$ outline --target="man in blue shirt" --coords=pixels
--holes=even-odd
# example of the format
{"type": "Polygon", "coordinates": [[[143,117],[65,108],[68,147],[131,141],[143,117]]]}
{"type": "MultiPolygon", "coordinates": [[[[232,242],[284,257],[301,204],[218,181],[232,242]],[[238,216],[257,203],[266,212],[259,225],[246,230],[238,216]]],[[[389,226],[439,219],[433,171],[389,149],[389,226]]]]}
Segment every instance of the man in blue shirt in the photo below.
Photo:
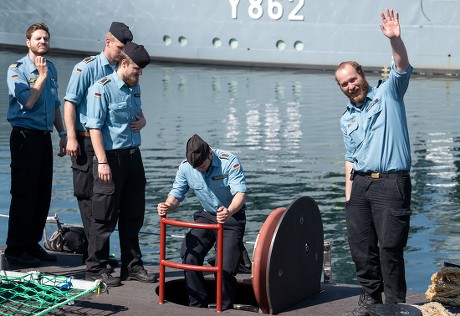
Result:
{"type": "MultiPolygon", "coordinates": [[[[104,49],[99,55],[87,57],[75,65],[69,81],[64,99],[64,116],[67,132],[67,144],[66,148],[67,154],[71,157],[73,174],[74,194],[77,198],[83,225],[87,239],[89,239],[89,226],[91,222],[91,213],[92,207],[91,200],[93,184],[93,177],[92,172],[94,152],[88,132],[84,125],[87,113],[87,94],[88,88],[98,80],[114,72],[117,67],[120,53],[124,50],[126,43],[132,41],[133,36],[128,26],[120,22],[112,22],[109,31],[106,35],[104,49]]],[[[146,124],[142,117],[136,124],[146,124]]]]}
{"type": "MultiPolygon", "coordinates": [[[[200,202],[203,210],[194,213],[194,222],[209,224],[224,223],[223,258],[223,281],[222,304],[223,310],[232,308],[235,296],[236,284],[235,276],[238,270],[243,248],[243,238],[246,221],[246,183],[243,169],[237,157],[231,153],[217,149],[211,149],[207,143],[195,134],[188,141],[186,147],[186,158],[179,167],[171,190],[165,202],[158,204],[157,211],[160,216],[165,216],[167,212],[175,210],[185,198],[186,194],[191,187],[200,202]]],[[[216,241],[217,232],[213,230],[191,229],[187,234],[181,249],[181,255],[184,264],[203,265],[204,259],[216,241]]],[[[203,274],[198,271],[191,271],[185,270],[185,279],[190,306],[208,307],[208,298],[204,283],[203,274]]]]}
{"type": "Polygon", "coordinates": [[[50,207],[52,185],[53,163],[53,152],[51,134],[54,125],[60,136],[60,151],[59,156],[64,156],[66,141],[60,109],[61,104],[58,98],[57,72],[52,62],[44,58],[50,47],[50,34],[47,26],[42,23],[37,23],[30,26],[26,33],[26,43],[29,50],[27,55],[11,65],[8,69],[7,81],[9,92],[9,104],[7,119],[13,127],[10,138],[11,162],[11,199],[9,215],[8,233],[5,254],[9,262],[32,266],[37,265],[42,261],[56,261],[56,256],[49,254],[39,245],[50,207]]]}
{"type": "Polygon", "coordinates": [[[141,104],[141,93],[138,81],[143,69],[150,63],[150,58],[143,46],[128,41],[125,46],[125,51],[121,53],[118,69],[113,73],[99,80],[88,89],[86,126],[89,130],[95,154],[93,170],[94,182],[92,200],[92,216],[89,231],[88,259],[86,261],[86,280],[102,279],[108,286],[120,286],[120,278],[112,276],[107,269],[110,236],[118,223],[121,257],[121,280],[135,280],[143,282],[156,282],[156,276],[144,270],[138,235],[144,221],[146,177],[139,148],[141,144],[140,129],[146,124],[139,124],[138,119],[143,118],[141,104]]]}
{"type": "Polygon", "coordinates": [[[350,100],[340,122],[346,150],[345,156],[346,190],[345,188],[347,229],[350,249],[356,270],[356,276],[362,287],[362,292],[357,308],[345,314],[349,316],[368,315],[368,309],[371,304],[382,303],[382,291],[385,295],[385,304],[401,303],[406,301],[406,286],[403,250],[407,242],[410,222],[411,182],[409,173],[411,166],[410,145],[403,97],[408,87],[412,68],[409,62],[407,52],[400,34],[399,14],[387,9],[386,14],[381,13],[382,21],[380,27],[384,35],[390,39],[394,62],[388,79],[375,88],[369,87],[361,67],[357,62],[351,61],[341,63],[335,73],[336,80],[341,90],[350,100]]]}

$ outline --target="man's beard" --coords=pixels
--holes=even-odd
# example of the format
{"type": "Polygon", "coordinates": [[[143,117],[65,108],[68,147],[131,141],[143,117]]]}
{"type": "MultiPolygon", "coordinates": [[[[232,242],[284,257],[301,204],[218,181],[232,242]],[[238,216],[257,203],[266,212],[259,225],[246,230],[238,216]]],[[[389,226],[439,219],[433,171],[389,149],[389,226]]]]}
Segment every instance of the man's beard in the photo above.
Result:
{"type": "Polygon", "coordinates": [[[137,85],[139,80],[139,77],[137,76],[132,76],[122,75],[122,78],[125,83],[129,86],[132,87],[137,85]]]}
{"type": "Polygon", "coordinates": [[[363,83],[361,89],[360,87],[360,92],[358,96],[354,97],[349,97],[350,101],[354,103],[355,104],[359,104],[359,105],[363,104],[367,94],[368,88],[369,87],[368,82],[364,79],[363,78],[363,83]]]}
{"type": "Polygon", "coordinates": [[[47,54],[49,50],[49,47],[39,47],[41,48],[35,47],[31,47],[30,50],[37,56],[43,56],[47,54]]]}

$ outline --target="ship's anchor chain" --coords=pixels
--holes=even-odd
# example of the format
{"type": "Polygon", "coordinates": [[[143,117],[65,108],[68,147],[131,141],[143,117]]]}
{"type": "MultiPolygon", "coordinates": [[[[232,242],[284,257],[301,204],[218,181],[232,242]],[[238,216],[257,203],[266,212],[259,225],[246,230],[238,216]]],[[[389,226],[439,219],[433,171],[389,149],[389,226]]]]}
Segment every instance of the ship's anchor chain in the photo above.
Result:
{"type": "Polygon", "coordinates": [[[436,315],[443,316],[456,316],[460,315],[456,313],[451,313],[442,305],[456,306],[460,306],[460,267],[449,267],[451,266],[443,268],[439,271],[433,274],[431,278],[432,284],[428,286],[425,297],[432,302],[419,306],[414,306],[421,310],[423,316],[432,316],[436,315]]]}

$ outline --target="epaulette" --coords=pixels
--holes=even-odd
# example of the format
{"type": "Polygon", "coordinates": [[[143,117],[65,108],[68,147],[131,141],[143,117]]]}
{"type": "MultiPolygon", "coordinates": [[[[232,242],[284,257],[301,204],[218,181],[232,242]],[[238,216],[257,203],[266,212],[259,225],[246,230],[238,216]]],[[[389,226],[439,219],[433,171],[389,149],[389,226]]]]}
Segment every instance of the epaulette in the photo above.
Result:
{"type": "Polygon", "coordinates": [[[85,58],[84,57],[83,62],[88,63],[96,59],[95,58],[94,56],[90,56],[85,58]]]}
{"type": "Polygon", "coordinates": [[[187,162],[187,159],[185,159],[180,163],[182,164],[187,162]]]}
{"type": "Polygon", "coordinates": [[[219,158],[224,159],[229,159],[231,155],[232,154],[228,153],[222,152],[219,156],[219,158]]]}
{"type": "Polygon", "coordinates": [[[106,77],[104,77],[98,81],[99,84],[104,85],[109,82],[110,82],[110,79],[106,77]]]}
{"type": "Polygon", "coordinates": [[[22,63],[17,62],[19,63],[14,63],[9,66],[9,68],[16,68],[22,63]]]}

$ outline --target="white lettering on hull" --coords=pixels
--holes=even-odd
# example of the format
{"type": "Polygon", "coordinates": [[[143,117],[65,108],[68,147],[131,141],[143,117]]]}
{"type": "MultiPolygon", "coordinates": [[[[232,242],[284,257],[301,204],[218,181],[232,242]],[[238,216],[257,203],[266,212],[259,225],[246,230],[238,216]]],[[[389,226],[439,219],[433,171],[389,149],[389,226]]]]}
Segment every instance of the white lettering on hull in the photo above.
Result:
{"type": "MultiPolygon", "coordinates": [[[[287,12],[287,19],[291,21],[304,21],[304,16],[301,12],[305,4],[305,0],[286,0],[287,3],[283,6],[283,3],[279,0],[247,0],[247,13],[250,18],[254,20],[259,20],[266,14],[270,20],[279,20],[283,18],[285,12],[287,12]]],[[[229,0],[231,8],[231,19],[238,19],[238,16],[240,4],[240,0],[229,0]]],[[[241,10],[245,10],[242,7],[241,10]]]]}

